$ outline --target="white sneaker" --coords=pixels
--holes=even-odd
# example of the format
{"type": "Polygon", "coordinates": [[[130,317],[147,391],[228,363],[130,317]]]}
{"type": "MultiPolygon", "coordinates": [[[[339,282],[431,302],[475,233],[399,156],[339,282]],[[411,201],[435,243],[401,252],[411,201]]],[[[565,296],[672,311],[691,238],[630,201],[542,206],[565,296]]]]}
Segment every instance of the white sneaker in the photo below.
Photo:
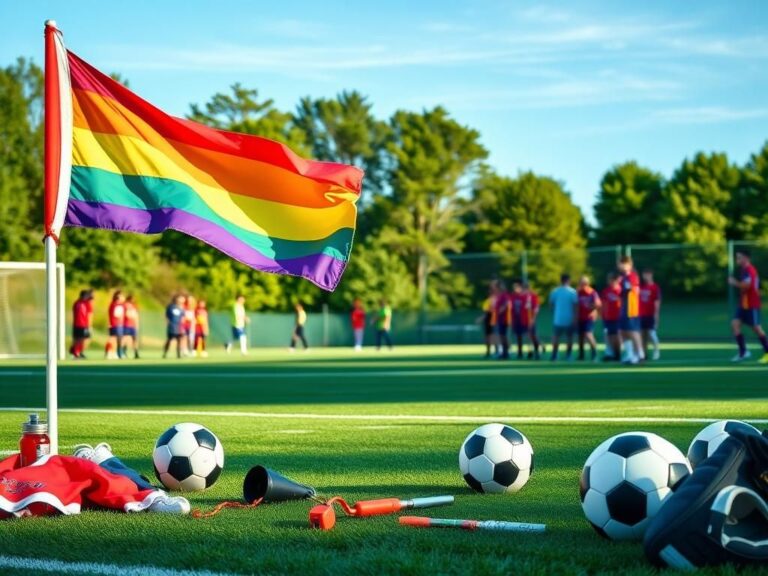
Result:
{"type": "Polygon", "coordinates": [[[94,453],[94,449],[91,445],[87,444],[79,444],[74,447],[73,455],[74,457],[89,460],[93,460],[94,453]]]}
{"type": "Polygon", "coordinates": [[[742,354],[738,354],[734,356],[731,360],[731,362],[735,362],[734,363],[743,361],[747,359],[751,358],[751,353],[748,349],[742,356],[742,354]]]}
{"type": "Polygon", "coordinates": [[[146,511],[150,512],[185,515],[190,513],[190,503],[186,498],[179,496],[160,496],[154,500],[146,511]]]}
{"type": "Polygon", "coordinates": [[[653,352],[652,356],[652,360],[657,361],[659,360],[661,356],[660,351],[659,349],[655,349],[653,352]]]}

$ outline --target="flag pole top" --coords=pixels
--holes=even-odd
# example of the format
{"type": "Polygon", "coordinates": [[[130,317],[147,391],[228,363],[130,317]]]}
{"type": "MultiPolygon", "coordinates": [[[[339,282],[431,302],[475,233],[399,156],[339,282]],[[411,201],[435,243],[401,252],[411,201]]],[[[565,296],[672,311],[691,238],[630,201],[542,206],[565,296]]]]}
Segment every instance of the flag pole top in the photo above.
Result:
{"type": "Polygon", "coordinates": [[[55,20],[51,19],[49,19],[45,21],[45,27],[50,27],[56,29],[57,29],[57,25],[55,20]]]}

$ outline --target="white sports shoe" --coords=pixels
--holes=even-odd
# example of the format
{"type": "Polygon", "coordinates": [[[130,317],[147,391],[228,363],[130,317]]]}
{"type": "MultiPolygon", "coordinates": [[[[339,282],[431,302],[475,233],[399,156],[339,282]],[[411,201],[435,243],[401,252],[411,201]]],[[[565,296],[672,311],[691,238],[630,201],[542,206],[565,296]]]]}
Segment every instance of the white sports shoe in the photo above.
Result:
{"type": "Polygon", "coordinates": [[[146,511],[150,512],[185,515],[189,513],[191,508],[189,502],[186,498],[179,496],[160,496],[154,500],[146,511]]]}
{"type": "Polygon", "coordinates": [[[89,460],[97,464],[100,464],[104,461],[114,457],[111,447],[108,443],[103,442],[98,444],[95,448],[88,444],[82,444],[76,445],[73,454],[75,457],[89,460]]]}
{"type": "Polygon", "coordinates": [[[734,363],[743,361],[747,359],[751,358],[751,353],[748,349],[742,356],[742,354],[738,354],[734,356],[731,360],[731,362],[735,362],[734,363]]]}
{"type": "Polygon", "coordinates": [[[652,358],[655,362],[656,361],[660,359],[661,355],[660,350],[658,349],[656,349],[653,351],[652,358]]]}

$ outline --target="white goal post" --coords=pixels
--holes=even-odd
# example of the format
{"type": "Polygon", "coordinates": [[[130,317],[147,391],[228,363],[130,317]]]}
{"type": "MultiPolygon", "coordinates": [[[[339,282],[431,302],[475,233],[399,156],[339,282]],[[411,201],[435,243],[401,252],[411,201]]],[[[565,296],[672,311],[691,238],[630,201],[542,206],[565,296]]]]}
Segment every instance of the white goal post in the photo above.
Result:
{"type": "MultiPolygon", "coordinates": [[[[0,262],[0,359],[23,358],[44,358],[46,354],[46,287],[45,264],[41,262],[0,262]]],[[[56,264],[57,324],[57,340],[56,347],[58,358],[63,360],[66,356],[65,315],[65,269],[63,263],[56,264]]]]}

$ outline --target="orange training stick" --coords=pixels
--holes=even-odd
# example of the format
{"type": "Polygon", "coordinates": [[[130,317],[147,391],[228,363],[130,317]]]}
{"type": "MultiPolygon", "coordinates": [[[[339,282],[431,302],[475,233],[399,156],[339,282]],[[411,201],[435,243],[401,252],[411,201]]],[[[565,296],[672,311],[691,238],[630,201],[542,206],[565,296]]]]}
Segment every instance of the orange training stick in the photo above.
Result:
{"type": "Polygon", "coordinates": [[[358,501],[353,507],[354,515],[360,517],[391,514],[400,511],[403,507],[400,499],[394,498],[363,501],[358,501]]]}

